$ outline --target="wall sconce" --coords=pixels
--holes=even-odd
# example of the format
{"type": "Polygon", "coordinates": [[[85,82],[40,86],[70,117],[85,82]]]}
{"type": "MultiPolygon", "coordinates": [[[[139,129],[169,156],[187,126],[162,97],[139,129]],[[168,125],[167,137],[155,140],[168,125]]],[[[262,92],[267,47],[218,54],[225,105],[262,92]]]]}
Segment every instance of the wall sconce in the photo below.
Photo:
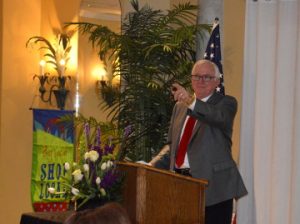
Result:
{"type": "Polygon", "coordinates": [[[103,79],[102,80],[98,80],[96,81],[96,85],[98,89],[103,88],[107,86],[107,81],[103,79]]]}
{"type": "Polygon", "coordinates": [[[99,78],[96,82],[96,88],[99,89],[103,88],[107,86],[107,82],[105,78],[107,73],[104,67],[100,66],[102,67],[97,68],[94,73],[95,73],[95,76],[99,78]]]}
{"type": "Polygon", "coordinates": [[[111,79],[109,79],[109,77],[107,74],[107,72],[104,67],[101,66],[94,70],[93,73],[94,77],[96,77],[96,92],[100,100],[105,102],[107,105],[111,106],[117,101],[119,97],[118,96],[120,92],[119,87],[120,89],[120,85],[118,84],[113,84],[113,80],[111,79]]]}
{"type": "Polygon", "coordinates": [[[40,88],[39,86],[40,97],[43,102],[52,104],[51,100],[52,98],[52,94],[54,94],[57,103],[57,107],[62,110],[64,109],[66,97],[67,97],[69,90],[66,89],[65,86],[67,79],[71,79],[70,75],[69,77],[64,75],[65,67],[65,60],[61,59],[59,63],[58,74],[58,76],[51,76],[49,72],[45,72],[46,61],[42,60],[40,61],[39,66],[40,73],[39,75],[35,75],[34,74],[33,79],[38,78],[39,80],[40,88]]]}
{"type": "Polygon", "coordinates": [[[69,53],[71,49],[70,38],[74,33],[74,32],[68,34],[62,33],[57,34],[56,39],[56,43],[52,44],[49,40],[44,37],[40,36],[34,36],[29,38],[26,43],[26,47],[38,44],[39,46],[38,50],[42,50],[42,53],[45,60],[41,60],[39,64],[39,74],[35,74],[32,79],[38,78],[40,85],[39,89],[41,100],[46,103],[52,104],[52,95],[54,95],[56,100],[57,106],[59,109],[63,110],[65,106],[65,102],[69,91],[66,87],[66,83],[68,79],[71,80],[71,76],[65,75],[66,67],[67,63],[70,58],[69,53]],[[47,72],[45,72],[45,68],[47,64],[51,65],[55,69],[57,73],[56,75],[51,75],[47,72]]]}

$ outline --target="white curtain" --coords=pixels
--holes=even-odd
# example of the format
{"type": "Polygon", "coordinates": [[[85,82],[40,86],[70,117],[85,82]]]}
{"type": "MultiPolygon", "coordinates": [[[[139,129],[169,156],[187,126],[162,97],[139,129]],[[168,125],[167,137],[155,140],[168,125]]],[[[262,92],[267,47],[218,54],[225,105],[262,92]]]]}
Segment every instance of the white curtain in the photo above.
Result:
{"type": "Polygon", "coordinates": [[[244,69],[243,80],[243,93],[241,131],[240,162],[240,170],[250,194],[238,201],[237,220],[238,224],[300,224],[300,218],[300,4],[299,0],[247,0],[246,4],[244,69]]]}

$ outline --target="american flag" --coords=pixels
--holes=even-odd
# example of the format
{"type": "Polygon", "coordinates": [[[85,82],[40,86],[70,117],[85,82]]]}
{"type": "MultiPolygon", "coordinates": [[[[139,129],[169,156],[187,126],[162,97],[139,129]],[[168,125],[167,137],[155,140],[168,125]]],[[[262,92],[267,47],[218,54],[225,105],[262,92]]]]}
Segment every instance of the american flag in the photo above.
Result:
{"type": "Polygon", "coordinates": [[[221,52],[220,35],[219,22],[218,18],[216,18],[212,29],[211,35],[208,42],[204,56],[204,58],[213,62],[218,66],[220,73],[220,83],[218,87],[217,86],[216,91],[224,95],[225,95],[224,81],[222,65],[221,60],[221,52]]]}

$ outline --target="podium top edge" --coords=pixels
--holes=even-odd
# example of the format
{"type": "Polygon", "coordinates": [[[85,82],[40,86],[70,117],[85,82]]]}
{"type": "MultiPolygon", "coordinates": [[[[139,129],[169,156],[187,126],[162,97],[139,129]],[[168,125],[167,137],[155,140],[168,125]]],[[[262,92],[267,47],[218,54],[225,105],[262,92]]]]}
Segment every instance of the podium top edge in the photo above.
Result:
{"type": "Polygon", "coordinates": [[[179,178],[194,182],[196,182],[206,186],[208,185],[208,181],[204,179],[200,179],[187,176],[181,175],[169,170],[164,170],[160,169],[150,166],[142,164],[132,162],[118,161],[117,164],[129,167],[134,167],[137,169],[144,169],[155,172],[168,175],[179,177],[179,178]]]}

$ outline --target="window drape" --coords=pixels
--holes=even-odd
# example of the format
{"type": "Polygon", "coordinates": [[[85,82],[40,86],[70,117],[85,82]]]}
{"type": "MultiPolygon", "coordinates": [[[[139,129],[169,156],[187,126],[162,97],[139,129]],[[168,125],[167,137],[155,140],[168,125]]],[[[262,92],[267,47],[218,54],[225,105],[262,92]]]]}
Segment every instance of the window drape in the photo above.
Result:
{"type": "Polygon", "coordinates": [[[237,224],[295,224],[300,223],[300,0],[247,0],[246,5],[244,66],[243,81],[243,90],[241,120],[240,161],[240,170],[250,194],[238,201],[237,224]]]}

